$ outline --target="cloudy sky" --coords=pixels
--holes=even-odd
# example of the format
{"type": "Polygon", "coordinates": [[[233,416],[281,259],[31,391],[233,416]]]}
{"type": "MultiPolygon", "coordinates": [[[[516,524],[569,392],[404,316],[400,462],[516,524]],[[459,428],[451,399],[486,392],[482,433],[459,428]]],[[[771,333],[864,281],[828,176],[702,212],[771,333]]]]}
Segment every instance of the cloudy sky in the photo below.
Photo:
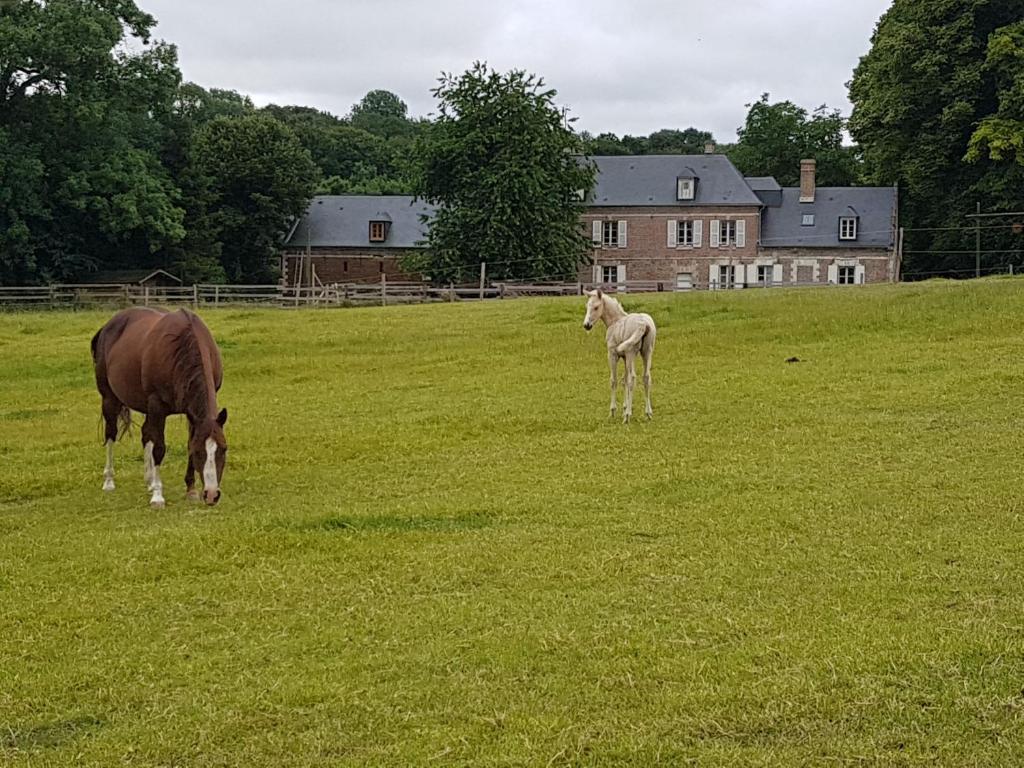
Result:
{"type": "Polygon", "coordinates": [[[383,88],[399,94],[415,116],[429,114],[436,106],[430,92],[440,72],[462,72],[479,59],[502,71],[518,67],[543,76],[578,120],[577,129],[643,136],[659,129],[694,127],[711,130],[720,141],[732,141],[746,114],[745,106],[767,91],[774,100],[789,99],[810,110],[824,103],[849,112],[845,87],[860,56],[867,52],[874,25],[892,0],[631,0],[523,0],[491,4],[475,0],[290,0],[140,0],[139,4],[159,20],[155,36],[177,44],[183,75],[204,86],[234,89],[251,95],[257,103],[303,104],[343,115],[369,90],[383,88]]]}

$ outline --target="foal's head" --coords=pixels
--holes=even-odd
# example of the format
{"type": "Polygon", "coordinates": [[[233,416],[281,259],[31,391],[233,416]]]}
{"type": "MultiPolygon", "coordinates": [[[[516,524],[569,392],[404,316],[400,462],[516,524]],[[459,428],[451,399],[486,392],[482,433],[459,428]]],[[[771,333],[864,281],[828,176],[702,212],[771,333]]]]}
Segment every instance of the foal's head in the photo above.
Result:
{"type": "Polygon", "coordinates": [[[227,410],[222,408],[215,418],[209,418],[197,424],[189,444],[189,450],[193,468],[202,472],[203,486],[203,499],[207,505],[215,505],[221,496],[220,487],[226,460],[227,445],[223,429],[227,419],[227,410]]]}
{"type": "Polygon", "coordinates": [[[587,301],[585,318],[583,324],[584,329],[588,331],[601,319],[605,308],[604,295],[600,288],[593,291],[586,291],[587,301]]]}

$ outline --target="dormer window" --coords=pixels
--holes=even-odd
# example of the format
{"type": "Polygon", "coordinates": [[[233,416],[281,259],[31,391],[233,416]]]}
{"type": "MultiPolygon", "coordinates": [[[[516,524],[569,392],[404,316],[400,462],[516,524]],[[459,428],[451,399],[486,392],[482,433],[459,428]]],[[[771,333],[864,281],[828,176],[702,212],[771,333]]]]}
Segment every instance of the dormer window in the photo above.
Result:
{"type": "Polygon", "coordinates": [[[677,180],[677,200],[684,201],[691,201],[695,199],[696,178],[690,177],[679,177],[677,180]]]}
{"type": "Polygon", "coordinates": [[[369,238],[370,242],[384,242],[387,236],[388,222],[382,221],[371,221],[369,224],[369,238]]]}
{"type": "Polygon", "coordinates": [[[852,216],[840,217],[839,222],[839,240],[851,241],[857,239],[857,218],[852,216]]]}

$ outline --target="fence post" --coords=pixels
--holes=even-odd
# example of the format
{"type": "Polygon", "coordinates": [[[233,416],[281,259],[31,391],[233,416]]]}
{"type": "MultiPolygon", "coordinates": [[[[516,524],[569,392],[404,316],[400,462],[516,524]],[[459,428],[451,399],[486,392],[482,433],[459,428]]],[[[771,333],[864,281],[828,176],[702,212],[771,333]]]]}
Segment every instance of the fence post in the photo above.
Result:
{"type": "Polygon", "coordinates": [[[479,297],[481,299],[485,298],[484,297],[486,269],[486,262],[481,262],[480,267],[479,297]]]}
{"type": "Polygon", "coordinates": [[[198,309],[198,285],[193,283],[193,296],[192,300],[194,309],[198,309]]]}
{"type": "Polygon", "coordinates": [[[1014,265],[1011,263],[1009,266],[1009,275],[1012,276],[1014,275],[1014,265]]]}
{"type": "Polygon", "coordinates": [[[144,306],[149,307],[149,286],[145,285],[143,288],[143,296],[144,306]]]}
{"type": "Polygon", "coordinates": [[[454,302],[455,298],[454,287],[454,283],[450,281],[449,292],[449,303],[454,302]]]}
{"type": "Polygon", "coordinates": [[[217,284],[213,287],[215,287],[215,307],[219,305],[219,284],[217,284]]]}
{"type": "Polygon", "coordinates": [[[51,309],[54,309],[56,304],[55,287],[53,283],[49,283],[49,305],[51,309]]]}
{"type": "Polygon", "coordinates": [[[123,298],[125,306],[131,306],[130,287],[126,282],[123,286],[123,292],[124,296],[123,298]]]}
{"type": "Polygon", "coordinates": [[[381,272],[381,306],[386,306],[386,291],[387,289],[386,272],[381,272]]]}

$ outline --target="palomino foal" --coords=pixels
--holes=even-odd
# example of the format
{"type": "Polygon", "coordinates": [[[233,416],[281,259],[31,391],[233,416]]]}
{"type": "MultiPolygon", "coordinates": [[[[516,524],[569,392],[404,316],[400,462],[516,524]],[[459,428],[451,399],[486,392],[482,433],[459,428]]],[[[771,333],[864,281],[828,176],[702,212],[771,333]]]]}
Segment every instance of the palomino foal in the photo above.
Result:
{"type": "Polygon", "coordinates": [[[583,325],[588,332],[599,320],[603,320],[607,328],[606,337],[610,375],[611,400],[609,416],[614,417],[616,408],[617,374],[618,360],[623,358],[625,369],[625,388],[623,406],[623,422],[628,423],[632,414],[632,405],[635,376],[634,362],[637,352],[642,355],[644,362],[645,413],[649,419],[653,416],[650,393],[652,356],[656,335],[655,323],[650,315],[642,313],[627,313],[615,298],[603,293],[600,288],[587,292],[587,310],[583,325]]]}

